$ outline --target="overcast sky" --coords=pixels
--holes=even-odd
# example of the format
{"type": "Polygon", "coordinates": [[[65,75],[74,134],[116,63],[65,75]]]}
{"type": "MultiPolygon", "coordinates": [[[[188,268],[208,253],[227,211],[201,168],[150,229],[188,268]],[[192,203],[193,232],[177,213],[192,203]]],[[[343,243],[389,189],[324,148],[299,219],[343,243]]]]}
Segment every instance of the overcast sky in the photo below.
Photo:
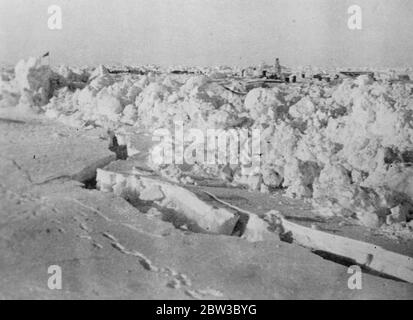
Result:
{"type": "Polygon", "coordinates": [[[398,66],[413,65],[413,0],[407,0],[184,0],[0,0],[0,62],[5,63],[14,63],[22,58],[40,55],[47,51],[51,52],[52,64],[96,65],[101,63],[142,64],[151,63],[165,65],[177,64],[194,65],[241,65],[258,64],[262,61],[273,62],[274,57],[279,57],[283,65],[350,66],[398,66]],[[49,16],[47,8],[54,3],[62,8],[63,30],[49,30],[47,24],[49,16]],[[362,30],[350,30],[347,26],[348,15],[347,8],[355,3],[362,8],[362,30]]]}

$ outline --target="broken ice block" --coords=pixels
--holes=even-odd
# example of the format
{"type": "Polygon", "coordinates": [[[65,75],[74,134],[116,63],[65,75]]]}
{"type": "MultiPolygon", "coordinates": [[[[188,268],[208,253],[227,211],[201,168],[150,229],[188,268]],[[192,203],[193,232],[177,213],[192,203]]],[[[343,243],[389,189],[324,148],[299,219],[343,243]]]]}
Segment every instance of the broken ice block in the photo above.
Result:
{"type": "Polygon", "coordinates": [[[195,194],[188,190],[179,186],[155,178],[115,172],[102,169],[98,169],[97,174],[97,186],[101,191],[112,192],[120,196],[125,196],[137,198],[146,201],[156,201],[155,204],[163,208],[168,209],[168,215],[171,216],[171,211],[175,213],[177,219],[185,219],[190,231],[198,232],[231,235],[238,220],[238,216],[222,208],[215,208],[199,199],[195,194]]]}

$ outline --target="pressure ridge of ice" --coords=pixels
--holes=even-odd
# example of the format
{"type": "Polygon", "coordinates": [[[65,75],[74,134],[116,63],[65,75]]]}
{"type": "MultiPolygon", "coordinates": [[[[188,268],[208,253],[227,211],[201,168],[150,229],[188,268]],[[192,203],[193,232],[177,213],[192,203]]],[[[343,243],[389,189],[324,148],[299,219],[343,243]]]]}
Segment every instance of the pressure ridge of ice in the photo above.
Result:
{"type": "MultiPolygon", "coordinates": [[[[41,63],[40,59],[31,58],[19,62],[12,72],[3,71],[0,87],[0,108],[19,108],[28,109],[73,126],[86,126],[92,123],[114,130],[126,125],[150,132],[157,128],[172,128],[177,121],[182,121],[186,130],[193,128],[204,130],[218,128],[223,130],[248,128],[261,130],[261,170],[250,172],[241,166],[226,166],[234,183],[247,183],[251,188],[264,192],[270,192],[282,188],[289,196],[309,198],[319,212],[330,215],[339,214],[353,217],[365,225],[373,227],[410,221],[413,210],[413,106],[412,83],[373,82],[366,75],[355,79],[345,79],[336,83],[318,82],[285,83],[273,88],[254,88],[245,95],[235,93],[246,91],[242,81],[228,79],[225,86],[214,80],[226,78],[225,71],[210,71],[209,75],[191,74],[176,74],[148,71],[145,75],[129,74],[111,74],[103,65],[95,69],[61,67],[55,70],[41,63]]],[[[224,169],[198,165],[195,169],[203,173],[217,171],[224,169]]],[[[170,165],[168,171],[180,174],[179,166],[170,165]]]]}

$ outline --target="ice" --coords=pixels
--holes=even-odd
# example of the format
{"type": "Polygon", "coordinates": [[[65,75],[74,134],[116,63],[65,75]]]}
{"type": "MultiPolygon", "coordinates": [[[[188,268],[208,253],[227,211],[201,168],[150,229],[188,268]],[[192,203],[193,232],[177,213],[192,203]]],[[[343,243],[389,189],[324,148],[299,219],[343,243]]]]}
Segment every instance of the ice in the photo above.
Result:
{"type": "Polygon", "coordinates": [[[170,183],[143,176],[123,174],[102,169],[97,169],[97,178],[98,187],[101,191],[108,192],[113,192],[117,195],[127,198],[132,203],[142,205],[142,201],[154,201],[157,206],[162,209],[166,219],[170,219],[175,223],[185,222],[192,231],[199,232],[230,235],[233,231],[238,220],[238,217],[223,208],[216,208],[200,200],[196,195],[184,188],[170,183]]]}
{"type": "Polygon", "coordinates": [[[191,184],[191,179],[184,175],[188,173],[204,176],[223,177],[230,182],[247,185],[251,189],[267,192],[282,189],[288,196],[310,198],[319,212],[331,215],[337,214],[355,217],[363,224],[377,227],[387,221],[398,222],[410,219],[410,214],[396,214],[396,210],[404,213],[413,201],[413,111],[412,84],[408,82],[373,81],[371,77],[363,75],[355,79],[346,79],[328,83],[310,81],[249,89],[244,80],[233,77],[241,70],[228,68],[178,68],[183,72],[173,74],[152,66],[142,67],[146,74],[113,75],[102,65],[91,71],[63,66],[54,70],[36,58],[19,61],[14,70],[14,74],[4,74],[0,83],[0,107],[26,106],[57,120],[75,126],[83,126],[90,123],[109,128],[120,128],[125,125],[135,127],[150,133],[159,127],[173,131],[175,123],[182,122],[185,136],[192,127],[205,132],[209,129],[232,130],[259,129],[261,133],[261,154],[259,171],[242,164],[231,166],[231,175],[225,175],[224,166],[212,166],[200,163],[189,167],[189,172],[185,172],[184,167],[174,164],[163,166],[148,158],[149,165],[172,180],[191,184]]]}
{"type": "Polygon", "coordinates": [[[276,120],[281,112],[284,105],[283,101],[282,94],[279,90],[273,89],[256,88],[249,92],[245,99],[245,107],[249,112],[251,117],[257,122],[267,122],[276,120]]]}
{"type": "Polygon", "coordinates": [[[43,65],[41,64],[41,60],[38,58],[30,58],[26,61],[22,60],[16,65],[15,70],[15,80],[18,87],[22,96],[27,93],[28,96],[32,99],[34,104],[40,106],[46,104],[52,89],[49,81],[52,76],[52,71],[49,66],[43,65]]]}

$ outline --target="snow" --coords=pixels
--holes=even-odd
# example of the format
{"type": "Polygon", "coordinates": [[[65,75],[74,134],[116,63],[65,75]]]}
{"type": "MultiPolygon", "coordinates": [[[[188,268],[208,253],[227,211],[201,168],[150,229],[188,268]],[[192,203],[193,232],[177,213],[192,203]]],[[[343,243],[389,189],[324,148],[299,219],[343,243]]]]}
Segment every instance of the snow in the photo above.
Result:
{"type": "Polygon", "coordinates": [[[257,122],[261,122],[266,123],[277,119],[284,105],[282,97],[282,92],[274,89],[270,90],[262,88],[257,88],[250,91],[246,97],[244,105],[246,109],[250,114],[251,117],[257,122]]]}
{"type": "MultiPolygon", "coordinates": [[[[393,83],[385,81],[374,81],[368,76],[341,80],[333,83],[307,81],[293,84],[280,84],[271,88],[254,88],[244,96],[227,90],[248,91],[240,78],[231,80],[231,70],[227,68],[217,69],[192,69],[206,74],[171,74],[149,66],[145,75],[113,75],[102,65],[91,71],[63,66],[54,71],[37,58],[19,61],[14,70],[14,78],[4,74],[0,83],[0,108],[21,106],[43,113],[48,117],[75,126],[82,126],[92,123],[109,128],[120,128],[126,124],[150,132],[158,128],[172,130],[177,120],[183,123],[185,136],[190,128],[197,128],[204,132],[211,128],[224,130],[259,129],[261,133],[261,159],[259,171],[240,164],[231,168],[231,175],[225,177],[233,183],[244,184],[255,190],[270,192],[282,187],[288,196],[309,198],[320,213],[354,216],[364,225],[375,227],[385,223],[397,223],[409,220],[411,213],[404,204],[413,204],[413,170],[410,166],[413,161],[413,107],[412,84],[408,82],[393,83]]],[[[159,166],[149,159],[149,164],[182,183],[185,173],[179,165],[159,166]]],[[[199,164],[190,166],[190,171],[202,174],[219,176],[222,168],[199,164]]]]}

